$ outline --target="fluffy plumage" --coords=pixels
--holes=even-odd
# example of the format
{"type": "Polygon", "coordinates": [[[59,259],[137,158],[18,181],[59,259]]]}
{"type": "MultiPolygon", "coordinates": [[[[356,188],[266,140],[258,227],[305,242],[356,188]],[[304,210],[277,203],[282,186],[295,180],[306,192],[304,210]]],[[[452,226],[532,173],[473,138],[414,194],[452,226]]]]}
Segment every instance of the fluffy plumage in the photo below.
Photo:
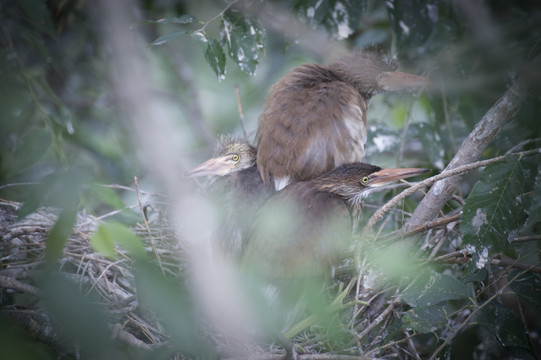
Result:
{"type": "Polygon", "coordinates": [[[260,117],[256,140],[258,148],[257,163],[263,181],[279,190],[292,182],[310,180],[331,170],[345,163],[361,161],[364,157],[367,134],[367,124],[366,113],[369,99],[374,95],[381,92],[422,86],[427,83],[424,77],[394,71],[397,65],[377,55],[363,52],[342,59],[326,66],[307,64],[295,67],[271,87],[269,95],[264,104],[264,110],[260,117]]]}
{"type": "Polygon", "coordinates": [[[255,271],[266,277],[275,278],[305,278],[325,274],[344,254],[351,242],[353,215],[360,210],[362,197],[367,194],[369,189],[399,179],[414,176],[427,172],[427,169],[385,169],[365,163],[351,163],[342,165],[330,172],[308,181],[293,183],[269,198],[259,211],[244,254],[244,263],[255,271]]]}
{"type": "Polygon", "coordinates": [[[227,136],[221,136],[216,147],[214,157],[186,173],[188,177],[209,176],[214,176],[209,186],[209,194],[222,212],[215,237],[219,246],[224,253],[236,257],[242,253],[243,243],[254,219],[254,214],[271,192],[269,188],[263,183],[256,165],[256,149],[244,140],[227,136]]]}

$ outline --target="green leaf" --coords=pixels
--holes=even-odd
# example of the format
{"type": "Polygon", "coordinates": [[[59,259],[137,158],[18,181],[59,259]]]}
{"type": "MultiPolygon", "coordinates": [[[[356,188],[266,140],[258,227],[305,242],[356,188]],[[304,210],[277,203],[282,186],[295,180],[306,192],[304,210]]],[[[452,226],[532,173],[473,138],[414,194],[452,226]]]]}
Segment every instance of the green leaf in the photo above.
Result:
{"type": "Polygon", "coordinates": [[[295,3],[294,7],[297,12],[306,19],[311,26],[315,27],[319,25],[323,25],[331,36],[338,39],[344,39],[350,36],[361,23],[361,19],[366,8],[366,0],[332,0],[328,1],[312,0],[300,0],[295,3]]]}
{"type": "Polygon", "coordinates": [[[56,333],[62,338],[64,349],[70,352],[75,346],[90,359],[103,359],[109,357],[120,358],[115,354],[108,324],[113,318],[106,318],[107,309],[102,297],[98,296],[97,292],[93,291],[86,295],[81,292],[81,285],[67,276],[65,272],[53,272],[40,278],[39,283],[44,295],[40,302],[46,310],[48,320],[53,324],[56,333]]]}
{"type": "Polygon", "coordinates": [[[77,212],[73,209],[68,208],[61,211],[53,228],[51,229],[47,238],[46,251],[46,261],[48,265],[54,265],[62,255],[64,247],[73,230],[73,226],[76,220],[77,212]]]}
{"type": "Polygon", "coordinates": [[[176,30],[158,38],[152,42],[147,46],[147,48],[149,47],[166,44],[167,43],[187,33],[187,30],[181,29],[177,30],[176,30]]]}
{"type": "Polygon", "coordinates": [[[194,16],[187,14],[185,14],[179,17],[165,18],[164,18],[156,20],[148,20],[146,21],[150,23],[167,24],[171,23],[182,24],[190,24],[198,21],[198,19],[194,16]]]}
{"type": "Polygon", "coordinates": [[[26,195],[23,204],[19,210],[19,217],[22,218],[31,213],[41,206],[48,206],[63,209],[75,210],[79,204],[80,198],[79,192],[88,180],[89,176],[87,171],[80,168],[73,167],[69,170],[59,170],[45,177],[40,184],[31,188],[26,195]]]}
{"type": "MultiPolygon", "coordinates": [[[[514,281],[510,285],[511,289],[519,296],[520,300],[533,306],[537,309],[541,309],[541,282],[539,278],[536,274],[530,272],[521,276],[514,281]]],[[[516,276],[518,271],[515,271],[509,275],[509,280],[516,276]]]]}
{"type": "Polygon", "coordinates": [[[470,294],[469,287],[460,281],[450,276],[434,272],[430,273],[425,276],[421,276],[415,283],[404,291],[400,296],[405,302],[414,307],[418,306],[423,307],[434,305],[444,301],[469,298],[470,294]]]}
{"type": "Polygon", "coordinates": [[[527,348],[529,347],[529,343],[524,326],[517,316],[508,308],[498,303],[492,302],[482,309],[476,319],[477,324],[484,328],[497,338],[497,339],[502,345],[507,347],[512,346],[517,346],[527,348]]]}
{"type": "Polygon", "coordinates": [[[527,212],[528,214],[528,218],[524,226],[525,229],[529,229],[541,221],[541,167],[539,167],[537,174],[535,178],[535,182],[532,199],[531,200],[531,205],[527,212]]]}
{"type": "Polygon", "coordinates": [[[223,16],[221,26],[221,37],[227,42],[230,58],[235,61],[241,70],[250,75],[254,75],[256,71],[260,56],[264,53],[264,48],[265,34],[264,30],[256,20],[232,9],[228,9],[223,16]]]}
{"type": "Polygon", "coordinates": [[[434,331],[443,327],[447,324],[447,319],[445,311],[439,306],[430,306],[426,307],[418,307],[410,309],[402,318],[405,328],[424,333],[434,331]]]}
{"type": "Polygon", "coordinates": [[[132,232],[125,226],[116,222],[108,222],[110,223],[101,224],[91,237],[91,245],[96,251],[110,258],[116,258],[115,245],[118,245],[126,249],[130,255],[137,259],[143,259],[146,255],[143,244],[137,235],[132,232]]]}
{"type": "Polygon", "coordinates": [[[126,206],[121,198],[113,189],[106,187],[101,184],[92,184],[90,188],[89,196],[91,196],[98,201],[108,205],[115,209],[121,209],[126,207],[126,206]]]}
{"type": "Polygon", "coordinates": [[[201,335],[199,318],[197,314],[199,310],[185,281],[178,278],[164,277],[161,271],[153,264],[148,261],[140,261],[135,263],[134,272],[136,281],[137,297],[141,307],[158,317],[170,338],[170,343],[174,346],[181,349],[186,358],[211,359],[217,359],[214,348],[201,335]]]}
{"type": "Polygon", "coordinates": [[[524,176],[519,156],[509,156],[505,162],[491,165],[484,170],[479,181],[474,186],[464,205],[460,231],[464,234],[463,243],[470,246],[473,251],[473,261],[480,270],[489,259],[489,251],[496,252],[506,249],[509,245],[509,241],[516,236],[522,208],[518,196],[522,194],[524,186],[524,176]]]}
{"type": "Polygon", "coordinates": [[[200,31],[196,31],[190,35],[203,47],[206,61],[207,61],[217,76],[220,81],[225,79],[225,68],[226,60],[224,52],[220,44],[216,39],[208,37],[205,33],[200,31]]]}

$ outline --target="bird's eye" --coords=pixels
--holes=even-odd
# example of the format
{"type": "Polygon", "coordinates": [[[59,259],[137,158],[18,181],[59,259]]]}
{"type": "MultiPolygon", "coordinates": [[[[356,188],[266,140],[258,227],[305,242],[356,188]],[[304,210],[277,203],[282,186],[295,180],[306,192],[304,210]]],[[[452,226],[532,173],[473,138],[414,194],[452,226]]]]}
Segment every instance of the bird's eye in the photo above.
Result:
{"type": "Polygon", "coordinates": [[[362,178],[361,181],[363,184],[367,183],[369,180],[370,179],[366,176],[362,178]]]}
{"type": "Polygon", "coordinates": [[[239,160],[239,155],[237,154],[233,154],[232,156],[232,160],[236,162],[239,160]]]}

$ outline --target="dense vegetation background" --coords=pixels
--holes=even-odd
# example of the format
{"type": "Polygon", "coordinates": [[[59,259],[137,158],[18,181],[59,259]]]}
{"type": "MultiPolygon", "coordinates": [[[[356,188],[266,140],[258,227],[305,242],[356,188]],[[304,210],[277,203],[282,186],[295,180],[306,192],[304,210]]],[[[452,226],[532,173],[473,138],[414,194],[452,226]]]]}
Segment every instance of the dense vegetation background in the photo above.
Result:
{"type": "MultiPolygon", "coordinates": [[[[437,230],[425,231],[416,248],[425,243],[427,261],[451,253],[425,269],[426,278],[407,284],[391,281],[388,296],[392,317],[383,324],[375,324],[369,341],[363,331],[372,322],[359,322],[343,332],[317,330],[320,345],[308,348],[318,352],[356,356],[380,346],[371,356],[389,356],[388,350],[403,358],[444,358],[535,358],[540,356],[541,292],[539,284],[540,252],[541,156],[537,153],[508,155],[541,147],[540,97],[541,7],[536,1],[352,1],[348,0],[248,1],[52,1],[0,1],[0,198],[21,203],[20,218],[45,205],[56,209],[56,223],[49,233],[44,267],[52,274],[80,211],[131,227],[141,220],[136,194],[109,185],[134,186],[134,175],[139,178],[139,188],[165,195],[188,238],[198,238],[198,229],[207,227],[206,207],[194,206],[196,186],[181,177],[185,170],[211,156],[218,133],[243,134],[234,87],[238,83],[248,138],[252,139],[268,88],[295,65],[307,62],[327,63],[360,47],[372,47],[399,58],[402,70],[431,77],[432,86],[422,93],[381,95],[372,100],[369,112],[369,144],[367,161],[382,166],[430,167],[437,174],[455,157],[464,141],[480,152],[469,162],[509,155],[481,170],[475,169],[463,176],[454,197],[441,210],[437,208],[429,220],[462,214],[460,226],[456,220],[437,230]],[[467,137],[483,119],[488,123],[477,132],[480,143],[467,137]],[[395,341],[406,349],[400,352],[392,346],[395,341]],[[497,103],[503,108],[491,113],[497,103]]],[[[107,325],[113,316],[92,295],[80,296],[77,287],[51,275],[36,283],[48,296],[23,298],[24,306],[48,308],[55,331],[66,333],[69,346],[30,336],[28,328],[19,327],[16,320],[0,317],[0,348],[11,358],[97,357],[132,358],[180,356],[214,356],[213,346],[199,331],[191,296],[185,285],[155,271],[154,264],[131,248],[130,256],[138,261],[140,291],[154,294],[143,301],[147,311],[163,321],[163,333],[171,337],[170,346],[151,351],[133,349],[109,338],[107,325]]],[[[400,213],[383,224],[384,232],[400,228],[417,206],[419,198],[403,202],[400,213]]],[[[21,305],[20,298],[1,289],[2,309],[21,305]]],[[[376,195],[366,202],[380,205],[392,195],[376,195]]],[[[2,269],[8,269],[10,258],[3,250],[2,269]]],[[[393,271],[416,271],[414,266],[393,271]]],[[[385,266],[404,257],[392,258],[385,266]]]]}

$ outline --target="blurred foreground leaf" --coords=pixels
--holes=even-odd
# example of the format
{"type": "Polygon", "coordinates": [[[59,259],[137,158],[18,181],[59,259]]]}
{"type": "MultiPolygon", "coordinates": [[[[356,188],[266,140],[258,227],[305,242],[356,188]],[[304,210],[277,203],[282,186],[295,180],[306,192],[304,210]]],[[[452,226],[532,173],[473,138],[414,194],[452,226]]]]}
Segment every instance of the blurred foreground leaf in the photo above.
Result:
{"type": "Polygon", "coordinates": [[[46,257],[47,263],[51,265],[55,264],[62,255],[64,247],[73,230],[73,226],[75,223],[77,215],[76,210],[67,208],[69,209],[63,209],[59,215],[55,224],[51,230],[47,238],[46,251],[46,257]]]}
{"type": "Polygon", "coordinates": [[[9,359],[39,359],[43,360],[56,358],[52,350],[48,348],[46,344],[38,343],[31,336],[12,321],[4,317],[4,315],[0,315],[0,347],[2,350],[2,358],[9,359]]]}
{"type": "Polygon", "coordinates": [[[137,259],[141,259],[145,257],[145,252],[143,244],[137,235],[130,231],[130,229],[120,223],[114,222],[108,222],[110,223],[101,224],[91,237],[91,244],[94,249],[104,255],[110,258],[116,258],[115,245],[119,245],[128,251],[130,255],[137,259]]]}
{"type": "Polygon", "coordinates": [[[79,285],[58,273],[50,272],[41,279],[41,286],[45,292],[44,305],[56,331],[61,335],[60,341],[70,353],[82,353],[87,358],[115,358],[110,333],[105,315],[105,308],[99,305],[99,299],[92,293],[85,297],[81,292],[79,285]]]}
{"type": "Polygon", "coordinates": [[[158,317],[170,336],[172,343],[176,345],[183,355],[204,359],[217,359],[214,347],[202,338],[198,318],[197,308],[186,284],[182,279],[164,277],[160,269],[147,261],[140,261],[135,264],[135,270],[137,289],[137,296],[142,306],[151,311],[158,317]]]}

